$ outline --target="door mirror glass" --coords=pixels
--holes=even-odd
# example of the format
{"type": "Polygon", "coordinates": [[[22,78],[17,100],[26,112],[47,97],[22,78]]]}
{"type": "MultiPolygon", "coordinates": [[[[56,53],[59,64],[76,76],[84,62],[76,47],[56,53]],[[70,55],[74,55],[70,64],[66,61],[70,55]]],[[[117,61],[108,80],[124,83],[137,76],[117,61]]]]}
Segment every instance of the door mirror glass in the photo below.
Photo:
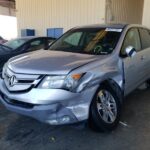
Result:
{"type": "Polygon", "coordinates": [[[131,46],[127,46],[129,47],[126,47],[125,51],[127,56],[132,57],[134,57],[136,54],[137,53],[135,48],[131,46]]]}

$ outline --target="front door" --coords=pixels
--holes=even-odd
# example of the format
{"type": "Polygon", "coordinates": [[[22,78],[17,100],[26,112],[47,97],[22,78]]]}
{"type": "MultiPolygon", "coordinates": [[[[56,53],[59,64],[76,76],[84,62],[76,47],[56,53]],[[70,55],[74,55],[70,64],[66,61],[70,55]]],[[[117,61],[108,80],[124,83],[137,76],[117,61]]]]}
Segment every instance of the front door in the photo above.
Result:
{"type": "Polygon", "coordinates": [[[138,29],[136,28],[131,28],[127,33],[125,38],[124,41],[121,51],[121,55],[125,57],[123,59],[124,69],[125,87],[125,95],[129,94],[132,91],[140,84],[143,82],[144,73],[143,73],[142,69],[143,63],[142,58],[141,47],[141,43],[138,29]],[[137,52],[137,54],[133,57],[128,57],[124,54],[126,54],[125,49],[129,46],[131,46],[135,48],[137,52]]]}

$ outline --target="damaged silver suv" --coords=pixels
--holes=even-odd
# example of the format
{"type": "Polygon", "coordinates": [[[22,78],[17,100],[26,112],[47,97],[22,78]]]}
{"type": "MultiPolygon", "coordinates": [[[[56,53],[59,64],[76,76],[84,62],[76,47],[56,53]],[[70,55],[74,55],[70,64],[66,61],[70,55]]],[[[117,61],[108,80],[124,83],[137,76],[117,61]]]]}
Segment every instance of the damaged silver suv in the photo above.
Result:
{"type": "Polygon", "coordinates": [[[51,45],[48,51],[42,50],[17,56],[9,60],[5,65],[3,69],[3,79],[0,80],[0,98],[2,103],[10,110],[20,114],[32,117],[40,121],[53,125],[71,124],[88,120],[90,127],[98,131],[111,131],[116,127],[120,119],[121,109],[123,98],[134,90],[143,83],[148,83],[150,75],[150,30],[144,27],[137,25],[125,25],[119,24],[117,25],[98,25],[79,27],[72,29],[66,33],[59,39],[51,45]]]}

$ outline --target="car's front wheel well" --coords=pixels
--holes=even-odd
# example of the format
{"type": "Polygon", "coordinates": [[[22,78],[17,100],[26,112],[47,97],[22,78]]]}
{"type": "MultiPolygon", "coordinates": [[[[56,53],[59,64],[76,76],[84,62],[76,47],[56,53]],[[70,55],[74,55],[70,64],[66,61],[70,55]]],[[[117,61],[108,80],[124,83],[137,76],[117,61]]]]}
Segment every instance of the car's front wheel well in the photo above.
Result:
{"type": "Polygon", "coordinates": [[[109,79],[102,81],[99,85],[99,87],[104,86],[108,86],[116,93],[119,98],[121,103],[123,102],[124,95],[123,90],[122,91],[120,87],[114,80],[110,79],[109,79]]]}
{"type": "Polygon", "coordinates": [[[114,129],[118,124],[120,119],[122,102],[122,94],[121,90],[117,84],[112,80],[106,80],[102,82],[101,82],[94,96],[90,106],[89,113],[89,117],[88,122],[90,127],[95,130],[98,131],[110,131],[114,129]]]}
{"type": "MultiPolygon", "coordinates": [[[[119,86],[114,80],[111,79],[105,80],[99,83],[99,85],[93,97],[94,100],[94,98],[96,94],[100,88],[106,86],[106,87],[110,87],[116,94],[119,99],[121,104],[123,103],[124,96],[123,92],[119,86]]],[[[92,99],[90,106],[91,109],[92,100],[93,101],[92,99]]],[[[90,115],[90,112],[89,113],[90,115]]]]}

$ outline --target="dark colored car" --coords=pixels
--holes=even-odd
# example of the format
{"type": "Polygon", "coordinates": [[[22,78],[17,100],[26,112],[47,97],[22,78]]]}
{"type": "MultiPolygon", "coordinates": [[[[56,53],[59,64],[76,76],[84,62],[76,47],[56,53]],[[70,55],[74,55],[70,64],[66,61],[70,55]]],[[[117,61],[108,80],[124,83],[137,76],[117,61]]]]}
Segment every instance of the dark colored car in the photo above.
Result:
{"type": "Polygon", "coordinates": [[[8,41],[6,40],[0,36],[0,44],[3,44],[8,41]]]}
{"type": "Polygon", "coordinates": [[[0,48],[0,73],[2,70],[2,68],[5,62],[9,61],[7,60],[14,56],[24,53],[33,51],[41,49],[47,49],[49,46],[55,39],[50,37],[25,37],[23,38],[19,38],[11,40],[7,42],[2,45],[1,43],[0,48]]]}

